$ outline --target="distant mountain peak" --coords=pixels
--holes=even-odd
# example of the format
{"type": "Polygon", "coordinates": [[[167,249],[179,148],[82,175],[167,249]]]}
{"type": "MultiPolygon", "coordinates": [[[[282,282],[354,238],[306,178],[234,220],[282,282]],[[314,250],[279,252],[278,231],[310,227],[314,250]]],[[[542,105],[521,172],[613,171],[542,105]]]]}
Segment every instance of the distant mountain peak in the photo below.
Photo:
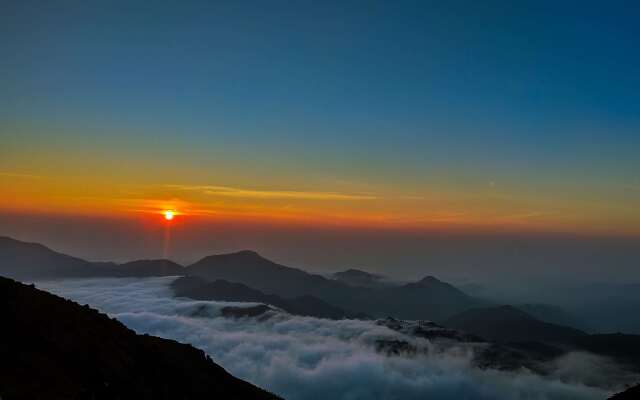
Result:
{"type": "Polygon", "coordinates": [[[499,305],[495,307],[498,309],[504,311],[518,313],[522,314],[529,315],[529,314],[522,310],[512,305],[506,304],[502,305],[499,305]]]}
{"type": "Polygon", "coordinates": [[[19,241],[5,236],[0,236],[0,275],[24,280],[77,277],[89,277],[110,276],[114,277],[137,276],[163,276],[184,275],[183,266],[172,261],[162,259],[133,261],[118,265],[112,262],[91,262],[54,251],[42,244],[19,241]]]}
{"type": "Polygon", "coordinates": [[[446,282],[442,281],[437,278],[433,276],[429,275],[416,282],[409,283],[404,287],[425,288],[446,288],[452,290],[458,291],[462,293],[461,291],[452,285],[446,282]]]}
{"type": "Polygon", "coordinates": [[[375,274],[355,268],[351,268],[343,271],[333,273],[332,278],[343,283],[354,286],[373,287],[381,287],[389,285],[384,276],[375,274]]]}
{"type": "Polygon", "coordinates": [[[352,268],[342,271],[332,274],[337,277],[342,277],[363,278],[377,280],[382,279],[382,276],[375,274],[363,270],[352,268]]]}
{"type": "MultiPolygon", "coordinates": [[[[372,275],[377,276],[374,274],[370,273],[366,271],[355,268],[350,268],[346,270],[341,273],[352,273],[361,274],[372,275]]],[[[338,273],[340,273],[339,271],[338,273]]]]}
{"type": "Polygon", "coordinates": [[[224,259],[233,259],[245,261],[249,260],[254,261],[265,261],[269,262],[271,261],[261,255],[257,252],[252,250],[246,249],[227,253],[215,254],[204,257],[203,260],[224,259]]]}
{"type": "Polygon", "coordinates": [[[429,275],[417,282],[419,283],[423,283],[427,284],[432,283],[441,283],[439,284],[445,283],[433,276],[429,275]]]}
{"type": "Polygon", "coordinates": [[[254,257],[264,259],[264,257],[262,256],[257,252],[253,250],[243,249],[245,250],[241,250],[234,253],[230,253],[230,254],[234,254],[240,256],[250,257],[254,257]]]}

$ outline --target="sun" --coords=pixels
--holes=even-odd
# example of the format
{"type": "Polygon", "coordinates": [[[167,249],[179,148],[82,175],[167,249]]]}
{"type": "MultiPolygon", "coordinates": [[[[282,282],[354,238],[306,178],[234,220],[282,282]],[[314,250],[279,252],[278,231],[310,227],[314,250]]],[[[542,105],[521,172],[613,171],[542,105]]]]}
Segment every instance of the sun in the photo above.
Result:
{"type": "Polygon", "coordinates": [[[164,218],[169,221],[173,219],[175,214],[176,213],[172,210],[166,210],[162,213],[164,214],[164,218]]]}

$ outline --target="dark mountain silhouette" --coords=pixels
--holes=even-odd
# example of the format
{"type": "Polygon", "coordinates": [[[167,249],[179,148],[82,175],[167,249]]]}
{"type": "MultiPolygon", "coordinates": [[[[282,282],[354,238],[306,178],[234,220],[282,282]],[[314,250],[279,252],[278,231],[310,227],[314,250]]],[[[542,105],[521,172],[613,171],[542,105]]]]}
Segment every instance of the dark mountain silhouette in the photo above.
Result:
{"type": "Polygon", "coordinates": [[[432,276],[428,276],[417,282],[406,284],[395,289],[396,292],[410,293],[415,296],[423,296],[427,294],[430,300],[434,302],[444,301],[446,303],[453,301],[462,303],[466,306],[469,302],[469,296],[449,283],[443,282],[432,276]]]}
{"type": "Polygon", "coordinates": [[[111,262],[91,262],[54,251],[40,244],[20,241],[6,237],[0,237],[0,275],[22,280],[46,279],[80,277],[132,277],[184,275],[184,268],[178,264],[168,260],[140,260],[118,265],[111,262]]]}
{"type": "Polygon", "coordinates": [[[330,276],[335,280],[352,286],[373,287],[379,287],[388,286],[389,284],[384,278],[383,276],[356,269],[350,269],[343,271],[334,273],[330,276]]]}
{"type": "Polygon", "coordinates": [[[640,399],[640,384],[637,385],[632,387],[631,387],[624,391],[616,394],[610,397],[609,400],[636,400],[640,399]]]}
{"type": "Polygon", "coordinates": [[[440,322],[457,313],[484,304],[479,300],[471,297],[455,287],[432,276],[428,276],[417,282],[389,288],[377,289],[374,294],[377,299],[376,307],[386,315],[396,316],[403,319],[429,319],[440,322]]]}
{"type": "Polygon", "coordinates": [[[573,314],[562,308],[557,306],[547,304],[535,303],[530,303],[526,304],[520,304],[515,307],[541,321],[570,327],[582,330],[586,327],[586,323],[575,316],[573,314]]]}
{"type": "Polygon", "coordinates": [[[356,287],[341,282],[275,263],[251,251],[241,251],[236,253],[208,256],[186,268],[187,275],[198,276],[210,281],[224,280],[243,284],[267,294],[275,294],[284,298],[296,298],[302,296],[312,296],[334,306],[348,310],[357,310],[378,317],[389,315],[404,319],[425,319],[442,320],[456,313],[481,304],[478,300],[470,297],[454,287],[431,277],[426,278],[419,282],[402,286],[378,288],[356,287]]]}
{"type": "MultiPolygon", "coordinates": [[[[474,350],[471,354],[471,361],[474,366],[483,369],[495,369],[509,371],[522,371],[523,368],[540,375],[548,375],[553,373],[556,360],[572,351],[578,350],[587,351],[611,358],[621,367],[625,374],[637,374],[640,370],[640,336],[615,334],[611,335],[578,335],[576,341],[558,344],[533,341],[505,342],[488,341],[478,335],[444,326],[428,321],[411,321],[401,320],[389,318],[376,320],[375,323],[408,336],[427,339],[433,344],[440,342],[458,342],[464,349],[464,344],[469,344],[474,350]]],[[[429,354],[430,349],[420,347],[417,343],[401,339],[385,339],[375,341],[376,351],[388,355],[402,355],[413,356],[417,354],[429,354]]],[[[499,310],[511,314],[511,310],[499,310]]]]}
{"type": "MultiPolygon", "coordinates": [[[[511,343],[507,344],[486,342],[483,338],[450,328],[446,328],[430,321],[405,321],[392,318],[376,320],[376,324],[384,326],[408,336],[428,339],[431,343],[446,342],[456,342],[460,344],[470,344],[474,349],[471,360],[473,365],[482,369],[495,369],[511,371],[517,371],[525,368],[538,374],[544,375],[549,372],[546,363],[552,361],[565,354],[565,350],[545,344],[534,342],[511,343]]],[[[401,339],[387,340],[376,340],[376,350],[386,355],[398,355],[405,354],[410,356],[421,353],[428,354],[429,348],[420,349],[417,345],[401,339]]]]}
{"type": "Polygon", "coordinates": [[[23,242],[7,237],[0,237],[0,275],[21,279],[53,278],[63,276],[74,276],[86,274],[91,264],[87,261],[56,252],[40,244],[23,242]]]}
{"type": "Polygon", "coordinates": [[[580,330],[560,325],[543,322],[512,306],[501,306],[488,308],[472,309],[461,313],[447,320],[445,326],[473,334],[502,345],[520,348],[525,344],[529,347],[534,346],[551,345],[564,352],[572,350],[586,351],[608,357],[625,366],[630,370],[640,373],[640,335],[622,334],[618,333],[610,334],[588,334],[580,330]]]}
{"type": "Polygon", "coordinates": [[[619,362],[626,364],[636,370],[636,372],[640,372],[640,335],[615,333],[609,334],[593,334],[579,337],[572,343],[575,347],[598,354],[607,356],[617,360],[619,362]]]}
{"type": "Polygon", "coordinates": [[[285,299],[276,295],[268,295],[239,283],[233,283],[223,280],[218,280],[210,282],[198,277],[182,277],[173,282],[171,286],[176,296],[202,300],[230,301],[263,303],[277,307],[291,314],[298,315],[332,319],[353,318],[366,318],[366,315],[349,312],[333,306],[313,296],[302,296],[291,299],[285,299]]]}
{"type": "Polygon", "coordinates": [[[353,316],[348,310],[356,310],[376,317],[391,316],[406,319],[429,319],[441,321],[454,314],[481,304],[478,300],[467,295],[449,284],[430,277],[409,285],[372,288],[368,287],[355,287],[338,281],[272,262],[251,251],[209,256],[186,268],[167,260],[143,260],[119,265],[107,262],[91,262],[59,253],[39,244],[23,242],[4,237],[0,241],[0,275],[25,280],[82,277],[129,277],[183,275],[198,276],[210,281],[221,280],[243,284],[266,294],[272,294],[287,299],[297,299],[294,303],[288,305],[288,309],[307,315],[321,315],[332,318],[341,315],[353,316]],[[313,306],[319,309],[311,313],[313,306]]]}
{"type": "MultiPolygon", "coordinates": [[[[629,296],[624,293],[620,295],[616,294],[608,294],[596,293],[592,295],[585,295],[583,303],[576,307],[574,312],[582,319],[588,322],[588,327],[592,330],[598,332],[622,332],[636,334],[640,334],[640,313],[637,312],[640,308],[640,298],[629,296]]],[[[638,293],[640,293],[640,288],[638,288],[638,293]]]]}
{"type": "Polygon", "coordinates": [[[529,341],[559,343],[573,343],[582,336],[588,336],[585,332],[572,328],[540,321],[521,310],[509,305],[505,306],[471,309],[454,316],[444,322],[445,326],[465,331],[496,342],[525,342],[529,341]]]}
{"type": "Polygon", "coordinates": [[[241,283],[269,294],[276,294],[286,297],[293,297],[305,295],[315,295],[320,292],[334,288],[343,289],[345,286],[337,282],[329,280],[319,275],[310,274],[301,270],[284,266],[273,262],[252,251],[246,250],[234,253],[208,256],[186,268],[187,274],[201,277],[211,281],[219,279],[241,283]]]}
{"type": "Polygon", "coordinates": [[[7,400],[16,399],[221,399],[239,398],[254,399],[276,399],[277,397],[231,375],[202,352],[188,345],[147,335],[138,335],[119,322],[90,308],[6,278],[0,278],[0,310],[3,326],[0,330],[0,397],[7,400]]]}

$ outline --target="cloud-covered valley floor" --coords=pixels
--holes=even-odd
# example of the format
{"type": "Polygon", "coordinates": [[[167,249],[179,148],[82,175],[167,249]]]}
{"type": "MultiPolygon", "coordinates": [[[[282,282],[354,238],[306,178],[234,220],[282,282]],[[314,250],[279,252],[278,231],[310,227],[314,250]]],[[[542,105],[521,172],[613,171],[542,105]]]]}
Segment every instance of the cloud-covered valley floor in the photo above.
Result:
{"type": "Polygon", "coordinates": [[[580,353],[571,355],[562,360],[553,374],[544,378],[526,371],[510,372],[478,369],[471,366],[471,348],[457,346],[435,349],[428,354],[411,357],[386,355],[376,352],[375,342],[379,339],[404,340],[423,348],[431,348],[438,345],[419,338],[412,338],[369,321],[347,320],[335,321],[277,313],[267,319],[245,318],[235,319],[221,317],[221,308],[232,303],[187,300],[173,297],[169,285],[174,278],[126,278],[90,279],[37,282],[37,287],[96,308],[116,318],[135,331],[189,343],[205,351],[218,363],[235,375],[291,400],[314,399],[448,399],[477,400],[502,399],[506,400],[605,399],[613,390],[586,386],[583,382],[595,382],[612,367],[598,357],[580,353]]]}

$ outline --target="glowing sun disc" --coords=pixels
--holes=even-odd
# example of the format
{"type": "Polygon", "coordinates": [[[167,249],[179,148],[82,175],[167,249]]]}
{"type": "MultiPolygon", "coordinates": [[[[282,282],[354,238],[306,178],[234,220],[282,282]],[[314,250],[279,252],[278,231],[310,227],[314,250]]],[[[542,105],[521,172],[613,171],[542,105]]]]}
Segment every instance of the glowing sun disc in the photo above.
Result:
{"type": "Polygon", "coordinates": [[[174,217],[174,211],[172,210],[165,210],[164,212],[164,216],[166,220],[172,220],[174,217]]]}

